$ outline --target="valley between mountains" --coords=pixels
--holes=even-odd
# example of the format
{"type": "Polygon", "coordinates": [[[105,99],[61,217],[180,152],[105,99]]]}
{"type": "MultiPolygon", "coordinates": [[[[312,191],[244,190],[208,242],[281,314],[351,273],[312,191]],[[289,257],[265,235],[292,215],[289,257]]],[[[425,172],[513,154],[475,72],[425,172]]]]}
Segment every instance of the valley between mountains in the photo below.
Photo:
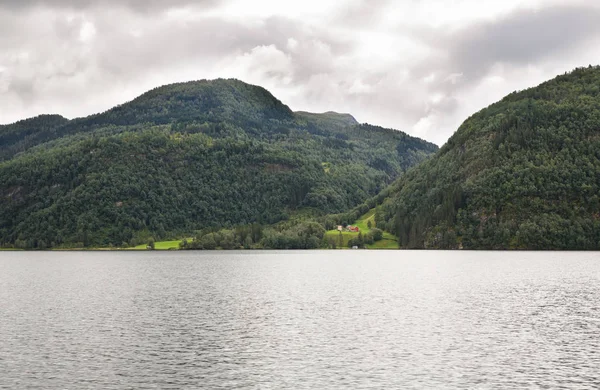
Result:
{"type": "Polygon", "coordinates": [[[535,87],[514,93],[469,117],[442,148],[397,130],[359,123],[349,114],[294,112],[265,89],[235,80],[204,80],[159,87],[103,113],[70,120],[58,115],[44,115],[0,127],[0,247],[15,249],[119,248],[124,249],[306,249],[329,248],[496,249],[567,249],[590,250],[600,248],[600,67],[580,68],[535,87]]]}

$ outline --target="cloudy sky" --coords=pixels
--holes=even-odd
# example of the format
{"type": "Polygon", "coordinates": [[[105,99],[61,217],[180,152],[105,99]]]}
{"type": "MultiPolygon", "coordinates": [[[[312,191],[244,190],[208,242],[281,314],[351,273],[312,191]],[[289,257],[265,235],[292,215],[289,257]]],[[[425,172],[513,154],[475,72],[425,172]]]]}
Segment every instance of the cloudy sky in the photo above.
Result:
{"type": "Polygon", "coordinates": [[[396,128],[442,145],[466,117],[513,91],[527,88],[576,67],[600,63],[600,7],[595,0],[312,0],[294,1],[272,0],[0,0],[0,123],[7,123],[44,113],[58,113],[70,118],[96,113],[129,100],[158,85],[205,78],[232,77],[265,87],[294,110],[350,112],[360,121],[396,128]]]}

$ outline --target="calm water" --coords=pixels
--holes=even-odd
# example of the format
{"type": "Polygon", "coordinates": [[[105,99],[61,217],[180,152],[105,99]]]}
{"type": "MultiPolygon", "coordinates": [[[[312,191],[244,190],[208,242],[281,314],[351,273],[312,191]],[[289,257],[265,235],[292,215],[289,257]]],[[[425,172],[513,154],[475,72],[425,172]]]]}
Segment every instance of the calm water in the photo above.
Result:
{"type": "Polygon", "coordinates": [[[399,251],[319,251],[315,252],[124,253],[0,253],[0,388],[99,389],[154,388],[168,389],[191,388],[340,389],[381,388],[596,388],[600,385],[600,253],[403,252],[399,251]]]}

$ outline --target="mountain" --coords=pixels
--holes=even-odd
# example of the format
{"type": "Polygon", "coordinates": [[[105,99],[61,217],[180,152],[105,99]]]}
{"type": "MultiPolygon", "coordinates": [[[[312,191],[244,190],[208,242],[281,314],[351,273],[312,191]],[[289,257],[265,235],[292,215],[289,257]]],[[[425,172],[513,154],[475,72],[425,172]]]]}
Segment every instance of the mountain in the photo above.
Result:
{"type": "Polygon", "coordinates": [[[511,94],[467,119],[434,157],[413,169],[394,183],[389,196],[379,210],[377,224],[398,235],[401,246],[408,248],[525,249],[600,249],[600,67],[580,68],[528,90],[511,94]]]}
{"type": "Polygon", "coordinates": [[[156,88],[129,102],[99,114],[71,120],[55,115],[46,115],[0,127],[0,244],[28,248],[130,245],[146,242],[150,236],[156,239],[193,233],[201,229],[253,224],[273,224],[303,211],[318,215],[343,211],[359,204],[380,191],[410,167],[422,161],[437,150],[437,146],[395,130],[359,123],[349,114],[294,112],[263,88],[238,81],[218,79],[175,84],[156,88]]]}
{"type": "Polygon", "coordinates": [[[0,126],[0,161],[8,159],[20,152],[24,151],[49,139],[57,138],[57,130],[66,125],[69,121],[65,118],[59,115],[41,115],[37,117],[20,121],[16,123],[9,125],[0,126]]]}

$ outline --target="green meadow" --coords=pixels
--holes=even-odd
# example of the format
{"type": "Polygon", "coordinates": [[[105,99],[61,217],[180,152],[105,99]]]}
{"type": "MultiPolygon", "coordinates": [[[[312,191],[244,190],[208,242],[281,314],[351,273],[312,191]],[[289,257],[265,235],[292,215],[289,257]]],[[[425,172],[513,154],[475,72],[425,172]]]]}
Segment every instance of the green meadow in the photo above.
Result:
{"type": "MultiPolygon", "coordinates": [[[[155,242],[155,250],[168,250],[179,249],[179,245],[184,240],[173,240],[169,241],[159,241],[155,242]]],[[[137,246],[131,249],[138,250],[146,250],[147,248],[147,244],[143,244],[137,246]]]]}
{"type": "MultiPolygon", "coordinates": [[[[332,238],[336,240],[337,247],[343,249],[348,248],[348,242],[353,238],[357,238],[359,234],[358,232],[348,232],[346,231],[340,232],[334,229],[326,232],[326,239],[332,238]],[[342,238],[342,246],[340,246],[339,241],[340,233],[342,238]]],[[[398,243],[396,237],[389,233],[383,231],[383,239],[372,244],[368,244],[365,246],[369,249],[398,249],[398,243]]],[[[360,229],[360,233],[364,235],[370,232],[369,223],[370,220],[372,228],[376,227],[374,217],[375,213],[375,209],[372,209],[356,221],[352,226],[356,226],[360,229]]]]}

